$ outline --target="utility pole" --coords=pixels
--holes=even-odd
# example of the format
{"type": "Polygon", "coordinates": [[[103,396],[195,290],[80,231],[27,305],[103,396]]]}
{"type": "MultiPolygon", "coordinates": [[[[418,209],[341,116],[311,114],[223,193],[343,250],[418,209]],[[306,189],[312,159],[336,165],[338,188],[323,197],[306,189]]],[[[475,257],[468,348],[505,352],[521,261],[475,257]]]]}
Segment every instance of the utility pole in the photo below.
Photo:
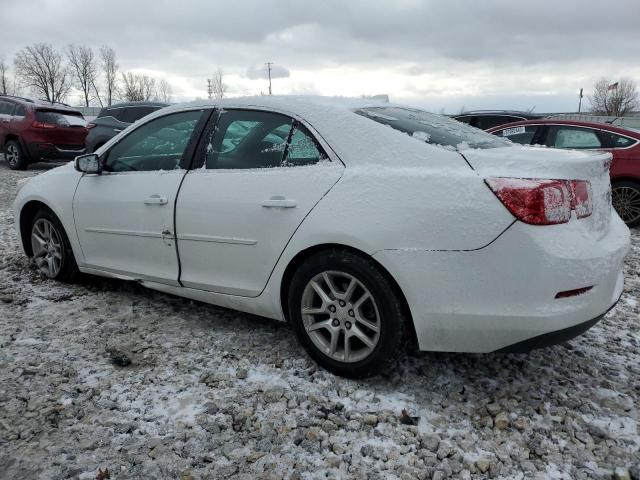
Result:
{"type": "Polygon", "coordinates": [[[212,85],[212,81],[211,79],[207,79],[207,87],[208,99],[212,99],[213,89],[212,85]]]}
{"type": "Polygon", "coordinates": [[[271,75],[271,67],[273,64],[273,62],[266,62],[265,65],[267,66],[269,83],[269,95],[272,95],[271,75]]]}
{"type": "Polygon", "coordinates": [[[579,102],[578,113],[581,113],[581,104],[583,96],[583,88],[580,89],[579,98],[579,102]]]}

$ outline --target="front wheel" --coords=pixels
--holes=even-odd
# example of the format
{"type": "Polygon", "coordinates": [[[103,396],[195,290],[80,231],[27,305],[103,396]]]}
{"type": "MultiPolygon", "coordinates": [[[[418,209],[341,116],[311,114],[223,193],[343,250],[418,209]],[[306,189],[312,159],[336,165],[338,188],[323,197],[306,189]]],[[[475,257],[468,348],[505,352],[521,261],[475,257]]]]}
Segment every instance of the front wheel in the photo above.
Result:
{"type": "Polygon", "coordinates": [[[4,152],[5,158],[8,164],[10,169],[15,170],[23,170],[27,168],[28,164],[28,160],[20,144],[17,140],[11,140],[6,142],[4,152]]]}
{"type": "Polygon", "coordinates": [[[326,369],[338,375],[353,378],[359,378],[382,372],[402,351],[401,346],[407,323],[400,299],[390,280],[372,260],[348,251],[332,250],[312,256],[303,263],[294,274],[289,291],[288,303],[290,320],[298,338],[313,359],[326,369]]]}
{"type": "Polygon", "coordinates": [[[612,185],[612,204],[618,214],[628,227],[634,227],[640,225],[640,183],[625,181],[617,182],[612,185]]]}
{"type": "Polygon", "coordinates": [[[31,246],[35,263],[41,274],[49,278],[66,282],[74,281],[78,277],[79,273],[68,238],[58,218],[48,210],[41,210],[34,218],[31,225],[31,246]]]}

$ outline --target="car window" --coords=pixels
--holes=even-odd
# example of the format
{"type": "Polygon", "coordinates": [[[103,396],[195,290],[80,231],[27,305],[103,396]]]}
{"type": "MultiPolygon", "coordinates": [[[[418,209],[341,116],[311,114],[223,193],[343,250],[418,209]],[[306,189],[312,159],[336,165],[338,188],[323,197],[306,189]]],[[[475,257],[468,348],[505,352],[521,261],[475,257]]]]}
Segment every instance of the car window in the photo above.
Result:
{"type": "Polygon", "coordinates": [[[111,172],[168,170],[180,168],[180,162],[190,140],[196,125],[202,114],[202,110],[195,110],[167,115],[151,121],[134,130],[109,150],[104,165],[105,170],[111,172]]]}
{"type": "Polygon", "coordinates": [[[12,115],[12,113],[14,109],[15,104],[8,102],[4,101],[0,101],[0,115],[12,115]]]}
{"type": "Polygon", "coordinates": [[[85,127],[86,122],[80,113],[62,111],[42,110],[37,110],[35,113],[35,120],[42,123],[52,125],[59,127],[85,127]]]}
{"type": "Polygon", "coordinates": [[[427,143],[453,148],[479,148],[483,149],[508,146],[509,143],[493,135],[472,127],[448,117],[427,112],[422,110],[403,107],[368,107],[354,111],[358,114],[377,122],[391,127],[427,143]]]}
{"type": "Polygon", "coordinates": [[[128,123],[133,123],[144,117],[149,114],[157,110],[162,107],[150,106],[134,106],[122,109],[123,111],[122,117],[121,121],[128,123]]]}
{"type": "Polygon", "coordinates": [[[230,110],[220,114],[215,132],[207,142],[205,164],[206,169],[248,169],[306,165],[313,164],[328,158],[306,128],[287,116],[270,112],[230,110]]]}
{"type": "Polygon", "coordinates": [[[549,131],[547,145],[557,148],[586,149],[601,148],[602,144],[595,130],[586,128],[570,126],[551,126],[549,131]]]}
{"type": "Polygon", "coordinates": [[[506,128],[492,133],[497,136],[508,139],[515,143],[526,145],[530,145],[532,142],[538,128],[537,126],[528,125],[524,126],[523,125],[506,128]]]}
{"type": "Polygon", "coordinates": [[[13,114],[14,116],[18,117],[22,117],[26,116],[26,108],[22,105],[17,105],[13,114]]]}
{"type": "Polygon", "coordinates": [[[615,134],[610,132],[605,132],[609,139],[610,148],[625,148],[630,146],[637,142],[637,140],[627,137],[615,134]]]}

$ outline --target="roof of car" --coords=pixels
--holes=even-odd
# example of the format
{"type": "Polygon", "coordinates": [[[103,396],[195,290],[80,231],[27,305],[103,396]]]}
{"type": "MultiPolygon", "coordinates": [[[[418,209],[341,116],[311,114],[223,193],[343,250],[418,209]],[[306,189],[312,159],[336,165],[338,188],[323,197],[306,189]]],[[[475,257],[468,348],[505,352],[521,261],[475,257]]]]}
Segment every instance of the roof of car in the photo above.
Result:
{"type": "Polygon", "coordinates": [[[60,111],[66,111],[81,114],[81,112],[74,108],[66,104],[57,102],[51,102],[44,100],[27,98],[18,96],[8,95],[0,95],[0,98],[36,107],[59,110],[60,111]]]}
{"type": "Polygon", "coordinates": [[[454,118],[463,116],[474,115],[500,115],[515,116],[519,116],[532,119],[539,118],[543,118],[542,115],[529,112],[513,110],[473,110],[469,111],[465,111],[461,113],[453,116],[454,118]]]}
{"type": "Polygon", "coordinates": [[[640,131],[633,129],[628,129],[607,123],[589,122],[573,120],[564,120],[544,118],[538,119],[526,120],[504,124],[487,129],[487,132],[493,133],[493,132],[507,128],[518,126],[535,125],[567,125],[589,127],[604,130],[629,136],[635,138],[640,139],[640,131]]]}

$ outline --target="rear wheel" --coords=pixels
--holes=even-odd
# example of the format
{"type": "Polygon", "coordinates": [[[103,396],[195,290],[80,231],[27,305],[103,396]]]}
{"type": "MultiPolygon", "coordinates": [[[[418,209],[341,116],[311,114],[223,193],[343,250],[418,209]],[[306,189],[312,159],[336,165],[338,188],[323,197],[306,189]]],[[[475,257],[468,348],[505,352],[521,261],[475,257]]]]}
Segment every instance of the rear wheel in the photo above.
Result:
{"type": "Polygon", "coordinates": [[[640,225],[640,183],[628,181],[615,182],[612,186],[612,204],[618,214],[629,227],[634,227],[640,225]]]}
{"type": "Polygon", "coordinates": [[[45,276],[52,279],[68,282],[76,280],[79,273],[68,238],[58,218],[51,212],[47,210],[42,210],[37,213],[32,222],[30,238],[34,261],[40,272],[45,276]]]}
{"type": "Polygon", "coordinates": [[[401,302],[391,282],[375,263],[371,260],[347,251],[335,250],[315,255],[306,260],[294,274],[289,291],[289,312],[292,325],[299,339],[312,358],[329,371],[342,376],[354,378],[365,377],[382,371],[402,352],[401,344],[404,337],[406,321],[401,302]]]}
{"type": "Polygon", "coordinates": [[[27,168],[28,164],[28,160],[22,149],[20,143],[16,140],[10,140],[6,142],[4,151],[5,159],[11,169],[16,170],[23,170],[27,168]]]}

